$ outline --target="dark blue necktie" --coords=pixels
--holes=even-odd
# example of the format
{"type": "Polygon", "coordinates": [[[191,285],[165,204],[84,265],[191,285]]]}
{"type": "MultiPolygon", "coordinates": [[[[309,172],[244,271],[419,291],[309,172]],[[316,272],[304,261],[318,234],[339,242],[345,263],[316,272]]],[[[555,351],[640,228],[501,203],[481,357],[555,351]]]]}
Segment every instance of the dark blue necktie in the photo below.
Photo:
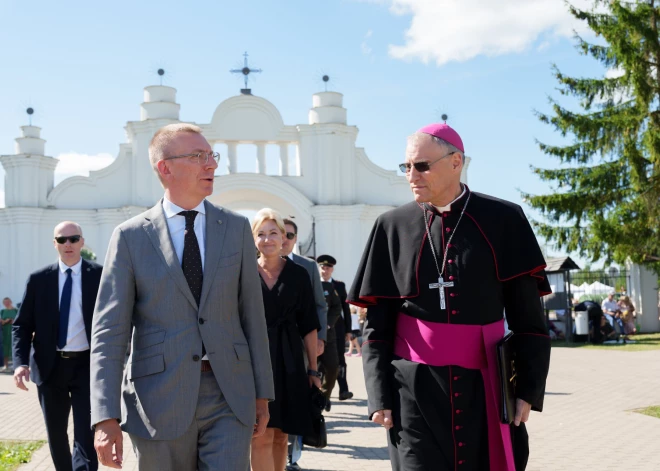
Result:
{"type": "Polygon", "coordinates": [[[63,287],[63,290],[61,295],[59,313],[59,319],[58,338],[57,347],[60,349],[64,348],[67,342],[69,316],[72,293],[72,269],[68,268],[66,271],[67,277],[63,287]]]}

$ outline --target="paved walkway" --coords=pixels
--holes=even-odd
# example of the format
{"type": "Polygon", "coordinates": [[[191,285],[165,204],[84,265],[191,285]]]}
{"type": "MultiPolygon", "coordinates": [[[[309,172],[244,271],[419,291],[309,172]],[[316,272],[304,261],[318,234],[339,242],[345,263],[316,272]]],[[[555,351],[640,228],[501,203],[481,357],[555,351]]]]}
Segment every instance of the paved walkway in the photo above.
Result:
{"type": "MultiPolygon", "coordinates": [[[[627,353],[596,350],[556,348],[553,353],[544,414],[533,414],[529,424],[531,456],[528,471],[616,470],[639,471],[660,471],[660,420],[631,412],[635,408],[660,404],[660,351],[627,353]]],[[[334,400],[332,411],[327,416],[330,446],[323,450],[306,450],[300,463],[305,470],[378,471],[389,470],[384,431],[365,421],[366,406],[360,359],[349,358],[349,383],[356,394],[355,399],[341,403],[334,400]]],[[[26,440],[45,439],[45,431],[33,383],[28,394],[15,390],[10,375],[0,375],[0,440],[13,439],[26,440]]],[[[46,446],[36,453],[31,463],[23,466],[20,470],[49,471],[53,469],[46,446]]],[[[130,447],[126,453],[125,470],[138,470],[130,447]]]]}

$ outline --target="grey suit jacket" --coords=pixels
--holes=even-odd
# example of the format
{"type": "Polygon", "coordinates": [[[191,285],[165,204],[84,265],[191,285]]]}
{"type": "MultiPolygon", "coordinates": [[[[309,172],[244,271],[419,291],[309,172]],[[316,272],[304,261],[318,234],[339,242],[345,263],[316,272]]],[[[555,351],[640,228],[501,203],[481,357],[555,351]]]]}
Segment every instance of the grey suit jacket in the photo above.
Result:
{"type": "Polygon", "coordinates": [[[91,424],[112,418],[120,419],[124,431],[145,438],[172,440],[183,434],[192,423],[197,403],[201,371],[200,360],[203,342],[216,379],[232,411],[243,424],[252,427],[256,417],[256,398],[275,399],[264,309],[252,235],[247,218],[207,203],[204,276],[199,308],[189,288],[173,246],[161,202],[148,211],[127,221],[116,228],[110,241],[93,318],[91,350],[91,424]],[[131,352],[124,370],[129,343],[131,352]]]}
{"type": "Polygon", "coordinates": [[[327,305],[321,281],[320,274],[317,263],[314,261],[296,254],[292,254],[293,261],[305,268],[310,276],[314,292],[314,297],[319,321],[321,328],[318,333],[318,338],[327,342],[327,305]]]}

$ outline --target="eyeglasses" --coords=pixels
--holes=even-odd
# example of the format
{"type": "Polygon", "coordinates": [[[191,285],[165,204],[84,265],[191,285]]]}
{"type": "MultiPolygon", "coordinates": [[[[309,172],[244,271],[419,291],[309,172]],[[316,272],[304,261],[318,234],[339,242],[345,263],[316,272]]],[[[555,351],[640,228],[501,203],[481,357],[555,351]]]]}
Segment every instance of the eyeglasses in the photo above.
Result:
{"type": "Polygon", "coordinates": [[[217,164],[220,159],[220,154],[216,152],[200,152],[196,153],[186,154],[166,157],[161,160],[170,160],[180,158],[189,158],[190,161],[197,164],[207,165],[211,159],[215,160],[217,164]]]}
{"type": "Polygon", "coordinates": [[[400,171],[404,173],[408,173],[414,167],[416,171],[421,172],[425,172],[429,170],[432,165],[441,160],[456,153],[457,152],[451,152],[439,158],[432,162],[425,161],[415,162],[408,162],[400,164],[399,167],[400,171]]]}
{"type": "Polygon", "coordinates": [[[72,236],[63,236],[55,237],[55,241],[60,245],[64,244],[68,241],[73,244],[78,243],[81,239],[81,235],[74,235],[72,236]]]}
{"type": "Polygon", "coordinates": [[[286,238],[289,240],[293,240],[296,236],[297,234],[293,232],[286,232],[286,238]]]}

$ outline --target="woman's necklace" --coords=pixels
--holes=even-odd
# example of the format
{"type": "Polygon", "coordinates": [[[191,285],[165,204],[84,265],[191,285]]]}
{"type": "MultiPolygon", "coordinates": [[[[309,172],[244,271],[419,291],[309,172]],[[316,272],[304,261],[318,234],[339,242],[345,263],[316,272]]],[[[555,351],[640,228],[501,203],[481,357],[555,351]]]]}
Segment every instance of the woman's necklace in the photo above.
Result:
{"type": "Polygon", "coordinates": [[[425,228],[435,263],[438,273],[438,282],[429,284],[429,289],[439,289],[440,301],[440,306],[442,310],[446,309],[445,290],[446,288],[455,286],[454,285],[453,281],[445,282],[443,278],[443,274],[445,270],[448,252],[452,238],[455,234],[464,214],[470,198],[471,193],[468,193],[467,199],[463,208],[458,221],[449,238],[445,249],[441,269],[440,267],[431,235],[427,213],[425,208],[422,207],[424,214],[425,228]]]}

